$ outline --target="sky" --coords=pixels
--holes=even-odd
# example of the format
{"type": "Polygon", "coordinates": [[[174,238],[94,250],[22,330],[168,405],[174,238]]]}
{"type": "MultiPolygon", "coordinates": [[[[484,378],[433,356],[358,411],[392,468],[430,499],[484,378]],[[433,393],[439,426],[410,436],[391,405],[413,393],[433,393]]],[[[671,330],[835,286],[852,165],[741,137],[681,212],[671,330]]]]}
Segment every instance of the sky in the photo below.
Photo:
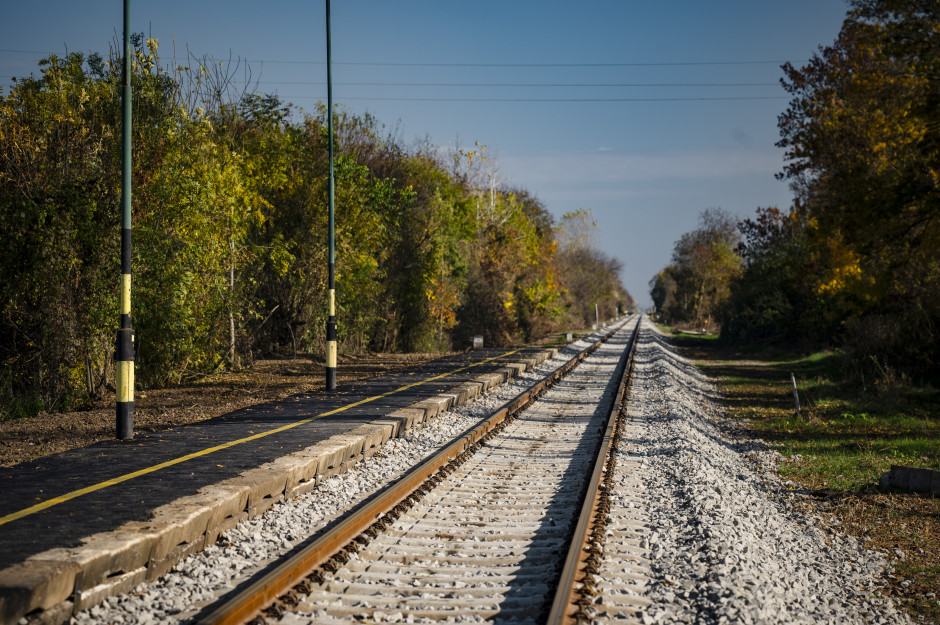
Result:
{"type": "MultiPolygon", "coordinates": [[[[697,227],[702,210],[718,207],[744,219],[759,206],[789,207],[792,195],[786,183],[774,178],[784,165],[776,124],[789,99],[780,84],[782,62],[805,63],[818,48],[834,41],[848,7],[843,0],[590,0],[575,3],[550,0],[333,0],[331,8],[333,104],[355,114],[370,113],[407,145],[429,142],[447,148],[485,145],[489,166],[505,188],[522,188],[537,196],[555,217],[580,209],[590,209],[597,223],[601,250],[623,262],[622,282],[644,308],[650,305],[648,281],[670,261],[675,240],[697,227]]],[[[131,30],[159,39],[162,62],[185,61],[187,50],[225,63],[241,61],[242,78],[247,65],[258,88],[309,111],[326,98],[326,1],[246,2],[239,0],[165,0],[147,3],[131,0],[131,30]]],[[[123,2],[101,2],[0,0],[0,84],[7,93],[11,77],[38,73],[37,60],[51,53],[99,52],[105,55],[122,34],[123,2]]]]}

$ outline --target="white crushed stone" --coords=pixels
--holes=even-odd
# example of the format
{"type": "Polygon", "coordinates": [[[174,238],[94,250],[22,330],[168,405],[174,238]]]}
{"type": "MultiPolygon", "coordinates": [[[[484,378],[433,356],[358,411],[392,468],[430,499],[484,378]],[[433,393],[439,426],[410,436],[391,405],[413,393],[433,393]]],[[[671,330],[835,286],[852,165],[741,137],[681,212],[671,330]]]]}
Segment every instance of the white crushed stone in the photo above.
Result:
{"type": "Polygon", "coordinates": [[[797,496],[773,472],[781,457],[758,440],[750,439],[722,416],[714,400],[718,392],[695,366],[677,354],[649,322],[644,321],[644,336],[638,347],[629,408],[645,417],[646,427],[638,447],[642,450],[650,533],[648,540],[651,575],[649,598],[654,602],[641,616],[642,623],[910,623],[909,617],[896,609],[890,601],[876,596],[887,561],[883,554],[863,549],[854,538],[826,531],[820,516],[804,514],[791,504],[797,496]]]}
{"type": "Polygon", "coordinates": [[[618,337],[600,348],[567,378],[544,395],[497,436],[459,467],[344,565],[317,584],[291,609],[301,616],[290,623],[338,623],[364,619],[387,621],[406,613],[422,623],[457,612],[460,623],[485,622],[497,611],[501,622],[534,623],[549,590],[557,554],[565,552],[567,533],[581,498],[582,480],[572,478],[590,471],[594,459],[583,450],[596,446],[603,432],[604,406],[609,406],[614,392],[608,383],[617,368],[628,331],[623,329],[618,337]],[[403,585],[430,590],[431,600],[402,590],[403,585]],[[552,514],[564,520],[554,531],[549,529],[552,514]],[[498,531],[507,535],[505,541],[486,540],[498,531]],[[330,618],[314,615],[325,608],[330,618]]]}
{"type": "MultiPolygon", "coordinates": [[[[889,600],[877,597],[881,575],[889,568],[885,555],[866,550],[851,537],[837,535],[821,516],[804,514],[791,505],[796,497],[773,473],[780,455],[745,435],[722,417],[714,401],[717,391],[695,366],[676,354],[654,327],[644,320],[644,338],[639,345],[629,408],[635,418],[628,451],[645,485],[644,510],[634,510],[650,528],[640,547],[644,579],[637,586],[653,604],[636,614],[614,615],[619,622],[667,623],[911,623],[889,600]]],[[[345,474],[324,480],[314,491],[295,500],[277,504],[263,516],[241,523],[217,544],[182,561],[165,577],[74,616],[71,623],[177,623],[186,619],[316,530],[456,436],[541,375],[556,367],[588,343],[579,341],[545,364],[471,404],[443,415],[423,428],[386,443],[381,452],[345,474]]],[[[622,583],[612,575],[600,587],[622,583]]],[[[396,614],[383,615],[383,620],[395,621],[396,614]]]]}
{"type": "Polygon", "coordinates": [[[445,445],[533,383],[559,367],[596,340],[601,334],[596,333],[573,342],[559,351],[555,357],[482,396],[471,404],[446,412],[422,427],[399,438],[389,440],[376,455],[358,464],[350,472],[324,479],[313,491],[293,500],[280,502],[261,516],[242,522],[219,538],[218,542],[178,563],[171,572],[158,580],[140,585],[129,593],[108,598],[100,604],[77,614],[69,621],[74,625],[89,625],[101,623],[122,623],[171,624],[185,621],[286,552],[295,545],[445,445]]]}

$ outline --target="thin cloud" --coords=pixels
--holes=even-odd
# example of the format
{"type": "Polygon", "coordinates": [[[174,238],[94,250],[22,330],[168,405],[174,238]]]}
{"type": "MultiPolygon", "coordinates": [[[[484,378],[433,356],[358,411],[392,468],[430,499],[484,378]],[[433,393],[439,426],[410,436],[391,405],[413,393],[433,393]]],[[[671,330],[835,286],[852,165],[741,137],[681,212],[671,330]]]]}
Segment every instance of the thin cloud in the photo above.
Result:
{"type": "Polygon", "coordinates": [[[690,182],[703,179],[728,178],[757,174],[772,175],[782,169],[782,154],[775,150],[736,149],[640,153],[626,153],[602,149],[598,151],[573,153],[553,152],[524,155],[503,154],[502,160],[506,171],[512,173],[512,177],[528,187],[537,189],[544,184],[551,185],[577,183],[581,185],[588,183],[607,185],[660,180],[686,180],[690,182]]]}

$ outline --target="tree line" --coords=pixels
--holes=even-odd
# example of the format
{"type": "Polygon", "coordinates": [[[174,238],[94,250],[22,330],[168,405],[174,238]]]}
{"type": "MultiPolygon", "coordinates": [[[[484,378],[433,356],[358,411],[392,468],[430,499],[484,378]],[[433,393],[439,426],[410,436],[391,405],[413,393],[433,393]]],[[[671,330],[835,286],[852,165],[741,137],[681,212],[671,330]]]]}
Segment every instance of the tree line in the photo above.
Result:
{"type": "Polygon", "coordinates": [[[671,321],[704,325],[710,321],[720,325],[722,338],[734,341],[839,347],[852,371],[867,379],[904,377],[936,383],[940,380],[940,133],[940,5],[932,0],[853,0],[835,43],[821,48],[803,68],[785,64],[782,84],[793,99],[777,121],[787,163],[779,177],[790,182],[796,199],[789,211],[759,207],[756,214],[733,227],[736,220],[719,211],[706,212],[698,229],[677,241],[672,263],[651,280],[652,295],[659,312],[671,321]]]}
{"type": "MultiPolygon", "coordinates": [[[[176,384],[208,372],[247,365],[259,354],[322,354],[325,348],[328,148],[326,108],[303,113],[274,96],[236,85],[235,76],[247,68],[189,56],[188,66],[163,67],[156,40],[133,36],[133,314],[137,348],[137,380],[142,388],[176,384]]],[[[596,302],[605,318],[635,306],[619,279],[620,263],[574,233],[593,226],[589,210],[568,214],[557,222],[533,193],[501,186],[483,147],[445,150],[426,144],[408,146],[371,115],[334,112],[336,199],[337,310],[341,352],[463,350],[477,334],[489,345],[504,345],[593,324],[596,302]]],[[[0,398],[5,416],[73,408],[103,394],[113,379],[113,346],[118,317],[120,226],[121,58],[111,55],[70,53],[41,60],[40,75],[16,79],[0,101],[0,286],[0,398]]]]}

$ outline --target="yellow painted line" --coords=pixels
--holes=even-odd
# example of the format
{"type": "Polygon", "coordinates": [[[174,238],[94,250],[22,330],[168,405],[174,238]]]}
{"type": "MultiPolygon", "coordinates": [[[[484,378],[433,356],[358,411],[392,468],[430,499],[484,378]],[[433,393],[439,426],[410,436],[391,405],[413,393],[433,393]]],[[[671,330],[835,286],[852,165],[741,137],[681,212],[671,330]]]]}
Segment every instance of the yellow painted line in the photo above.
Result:
{"type": "Polygon", "coordinates": [[[247,437],[231,441],[123,475],[58,496],[0,518],[0,525],[19,519],[93,492],[197,458],[228,448],[288,430],[327,416],[333,415],[370,402],[390,396],[420,385],[447,377],[513,354],[521,350],[520,348],[455,370],[409,384],[388,392],[345,405],[341,407],[264,432],[247,437]]]}

